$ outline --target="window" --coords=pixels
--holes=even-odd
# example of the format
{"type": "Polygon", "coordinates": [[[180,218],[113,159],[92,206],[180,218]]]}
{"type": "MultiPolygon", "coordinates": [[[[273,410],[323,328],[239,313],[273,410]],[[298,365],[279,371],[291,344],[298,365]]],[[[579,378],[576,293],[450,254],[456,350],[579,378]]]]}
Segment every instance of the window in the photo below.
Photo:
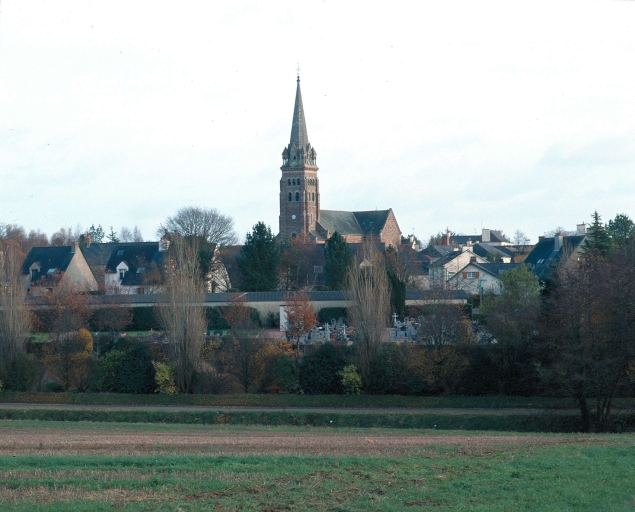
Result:
{"type": "Polygon", "coordinates": [[[299,192],[296,192],[296,201],[300,201],[300,196],[299,192]]]}
{"type": "Polygon", "coordinates": [[[117,255],[118,256],[122,256],[124,254],[124,250],[118,250],[117,255]]]}
{"type": "Polygon", "coordinates": [[[292,181],[293,185],[297,184],[296,183],[296,181],[294,178],[292,181]]]}
{"type": "Polygon", "coordinates": [[[315,193],[312,193],[312,201],[315,202],[315,193]]]}
{"type": "Polygon", "coordinates": [[[290,191],[288,194],[288,201],[292,201],[292,194],[290,191]]]}
{"type": "Polygon", "coordinates": [[[126,270],[123,269],[119,270],[119,278],[122,279],[123,279],[125,275],[125,271],[126,270]]]}
{"type": "Polygon", "coordinates": [[[31,279],[33,282],[36,278],[38,271],[38,269],[32,269],[31,272],[31,279]]]}
{"type": "Polygon", "coordinates": [[[288,184],[290,187],[291,183],[291,181],[289,178],[288,180],[288,184]]]}
{"type": "Polygon", "coordinates": [[[475,274],[477,273],[473,272],[467,272],[467,279],[475,279],[476,275],[475,274]]]}

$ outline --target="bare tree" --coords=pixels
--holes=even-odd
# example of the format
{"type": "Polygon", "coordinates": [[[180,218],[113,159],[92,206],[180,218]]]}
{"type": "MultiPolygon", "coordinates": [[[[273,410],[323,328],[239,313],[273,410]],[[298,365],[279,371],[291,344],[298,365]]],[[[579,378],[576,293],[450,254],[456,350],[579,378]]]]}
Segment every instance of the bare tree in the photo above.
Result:
{"type": "Polygon", "coordinates": [[[287,294],[285,298],[285,310],[287,317],[287,329],[290,336],[291,340],[296,341],[302,336],[310,332],[313,327],[317,324],[317,320],[314,309],[313,303],[310,299],[309,295],[304,291],[299,293],[287,294]]]}
{"type": "Polygon", "coordinates": [[[514,232],[514,236],[513,240],[515,245],[525,245],[529,243],[530,239],[522,230],[518,229],[514,232]]]}
{"type": "Polygon", "coordinates": [[[142,242],[144,241],[140,231],[138,227],[134,226],[132,230],[125,226],[121,228],[119,235],[120,242],[126,243],[137,242],[142,242]]]}
{"type": "Polygon", "coordinates": [[[79,225],[74,230],[70,227],[67,228],[63,227],[58,231],[51,235],[50,245],[57,246],[69,246],[80,239],[80,237],[83,233],[83,231],[79,225]]]}
{"type": "Polygon", "coordinates": [[[2,379],[6,379],[8,373],[18,357],[24,352],[24,343],[31,326],[31,316],[25,303],[25,297],[26,293],[23,285],[21,271],[23,256],[16,243],[0,241],[0,375],[2,379]]]}
{"type": "Polygon", "coordinates": [[[181,237],[173,237],[165,267],[164,300],[158,304],[158,314],[172,342],[176,359],[175,377],[177,386],[182,393],[189,393],[193,391],[194,382],[204,340],[207,324],[205,312],[203,284],[199,267],[198,247],[194,240],[185,240],[181,237]]]}
{"type": "Polygon", "coordinates": [[[208,242],[216,244],[219,246],[234,245],[238,242],[238,237],[234,229],[234,222],[231,216],[221,214],[216,208],[207,209],[198,207],[183,207],[175,215],[166,219],[165,223],[159,226],[157,233],[158,236],[163,236],[166,231],[177,234],[183,237],[202,238],[208,242]]]}
{"type": "Polygon", "coordinates": [[[385,258],[371,241],[365,241],[362,246],[348,272],[348,286],[352,305],[349,309],[349,317],[355,328],[356,338],[355,350],[357,361],[357,365],[361,372],[363,382],[366,387],[370,384],[371,368],[380,353],[382,340],[389,322],[391,291],[390,284],[385,265],[385,258]]]}

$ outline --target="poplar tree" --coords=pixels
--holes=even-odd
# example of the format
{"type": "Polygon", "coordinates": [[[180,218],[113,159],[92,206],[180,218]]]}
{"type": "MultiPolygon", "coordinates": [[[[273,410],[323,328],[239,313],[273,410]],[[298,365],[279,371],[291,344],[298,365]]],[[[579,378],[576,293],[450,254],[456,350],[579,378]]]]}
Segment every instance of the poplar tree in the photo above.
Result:
{"type": "Polygon", "coordinates": [[[353,258],[351,250],[349,245],[339,233],[335,232],[325,243],[325,269],[327,285],[330,290],[340,290],[344,288],[348,270],[353,258]]]}

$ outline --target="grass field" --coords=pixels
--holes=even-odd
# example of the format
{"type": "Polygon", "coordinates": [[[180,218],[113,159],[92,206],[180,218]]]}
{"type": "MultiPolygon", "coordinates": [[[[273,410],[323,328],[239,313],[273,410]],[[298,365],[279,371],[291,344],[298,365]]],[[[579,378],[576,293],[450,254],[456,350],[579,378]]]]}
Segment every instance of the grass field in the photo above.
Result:
{"type": "Polygon", "coordinates": [[[635,436],[530,435],[401,430],[129,424],[109,424],[0,421],[0,510],[114,510],[419,510],[429,508],[445,510],[632,510],[635,505],[635,436]]]}
{"type": "MultiPolygon", "coordinates": [[[[429,396],[363,395],[313,395],[267,394],[199,395],[145,395],[106,393],[71,393],[29,392],[1,392],[0,403],[28,403],[94,405],[167,405],[227,407],[317,407],[368,408],[488,408],[492,409],[511,408],[577,409],[577,405],[571,398],[531,397],[480,396],[475,397],[459,396],[429,396]]],[[[614,409],[635,409],[635,398],[618,398],[614,400],[614,409]]]]}

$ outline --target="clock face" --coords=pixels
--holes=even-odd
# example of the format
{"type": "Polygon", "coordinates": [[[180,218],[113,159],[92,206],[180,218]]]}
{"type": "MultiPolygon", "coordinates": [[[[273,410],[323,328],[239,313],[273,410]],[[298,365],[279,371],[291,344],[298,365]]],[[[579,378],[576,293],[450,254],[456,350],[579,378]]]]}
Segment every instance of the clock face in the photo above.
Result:
{"type": "Polygon", "coordinates": [[[292,215],[291,219],[292,218],[294,221],[296,219],[296,215],[292,215]]]}

